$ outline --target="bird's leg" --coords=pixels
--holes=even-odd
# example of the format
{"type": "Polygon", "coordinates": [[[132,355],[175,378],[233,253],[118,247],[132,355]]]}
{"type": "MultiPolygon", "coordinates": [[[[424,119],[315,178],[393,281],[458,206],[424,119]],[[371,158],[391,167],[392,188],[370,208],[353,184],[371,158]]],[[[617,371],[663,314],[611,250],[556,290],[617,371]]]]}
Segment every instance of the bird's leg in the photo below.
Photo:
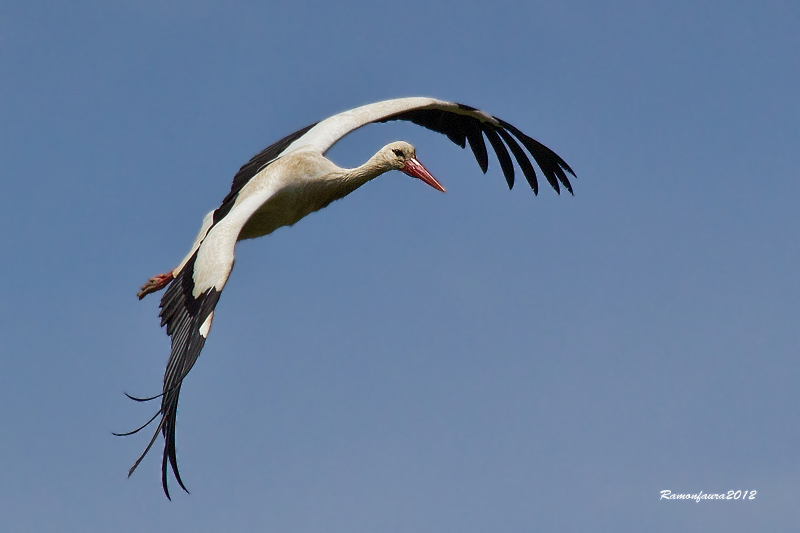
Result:
{"type": "Polygon", "coordinates": [[[139,300],[143,299],[147,294],[161,290],[173,279],[172,271],[166,273],[157,275],[153,277],[141,287],[140,291],[136,294],[139,300]]]}

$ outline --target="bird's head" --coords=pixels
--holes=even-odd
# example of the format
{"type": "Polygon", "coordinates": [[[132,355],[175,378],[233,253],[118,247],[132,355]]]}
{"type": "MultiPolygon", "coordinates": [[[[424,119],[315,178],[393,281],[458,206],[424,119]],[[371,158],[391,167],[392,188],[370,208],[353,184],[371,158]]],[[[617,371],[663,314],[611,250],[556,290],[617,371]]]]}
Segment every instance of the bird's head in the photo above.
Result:
{"type": "Polygon", "coordinates": [[[398,141],[389,144],[382,149],[381,152],[385,160],[389,165],[391,169],[399,170],[410,176],[421,180],[441,192],[445,192],[444,188],[425,168],[415,157],[415,148],[410,144],[403,141],[398,141]]]}

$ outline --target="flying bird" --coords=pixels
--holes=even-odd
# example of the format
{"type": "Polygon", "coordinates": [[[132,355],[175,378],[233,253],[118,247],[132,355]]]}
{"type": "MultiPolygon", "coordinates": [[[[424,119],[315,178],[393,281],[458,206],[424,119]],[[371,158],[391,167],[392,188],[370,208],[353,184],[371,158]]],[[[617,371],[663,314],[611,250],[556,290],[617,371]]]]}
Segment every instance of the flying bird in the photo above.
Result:
{"type": "Polygon", "coordinates": [[[134,431],[114,434],[121,436],[136,434],[161,416],[148,446],[129,470],[129,477],[153,446],[160,431],[165,440],[162,458],[162,487],[168,499],[168,462],[179,486],[188,492],[180,476],[176,457],[175,434],[178,399],[183,381],[197,360],[209,333],[216,305],[233,267],[236,241],[268,235],[280,227],[293,225],[306,216],[349,194],[369,181],[391,170],[398,170],[442,192],[446,190],[418,160],[411,144],[401,141],[387,144],[361,166],[350,169],[340,168],[324,156],[338,140],[367,124],[399,120],[411,122],[444,135],[462,148],[469,145],[482,171],[487,173],[488,157],[484,136],[494,150],[509,188],[513,188],[515,176],[512,154],[534,194],[538,194],[537,176],[528,154],[532,157],[551,187],[560,194],[560,186],[574,193],[566,173],[576,176],[565,161],[551,150],[505,121],[469,106],[424,97],[413,97],[382,101],[343,112],[292,133],[257,154],[236,173],[230,190],[219,206],[204,217],[200,231],[186,257],[171,271],[155,276],[142,286],[138,298],[167,287],[160,303],[161,324],[171,339],[171,353],[166,367],[161,394],[148,398],[128,397],[143,402],[160,399],[160,408],[148,422],[134,431]]]}

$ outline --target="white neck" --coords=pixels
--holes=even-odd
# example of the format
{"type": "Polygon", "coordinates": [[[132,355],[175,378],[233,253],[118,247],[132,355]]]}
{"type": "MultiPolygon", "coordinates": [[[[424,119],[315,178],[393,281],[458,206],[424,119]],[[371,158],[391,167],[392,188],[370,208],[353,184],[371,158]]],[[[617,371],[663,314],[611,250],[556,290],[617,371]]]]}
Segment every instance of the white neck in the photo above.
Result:
{"type": "Polygon", "coordinates": [[[337,173],[330,176],[331,180],[337,183],[337,198],[341,198],[352,192],[369,181],[392,169],[387,163],[379,151],[362,165],[358,167],[350,169],[342,169],[337,173]]]}

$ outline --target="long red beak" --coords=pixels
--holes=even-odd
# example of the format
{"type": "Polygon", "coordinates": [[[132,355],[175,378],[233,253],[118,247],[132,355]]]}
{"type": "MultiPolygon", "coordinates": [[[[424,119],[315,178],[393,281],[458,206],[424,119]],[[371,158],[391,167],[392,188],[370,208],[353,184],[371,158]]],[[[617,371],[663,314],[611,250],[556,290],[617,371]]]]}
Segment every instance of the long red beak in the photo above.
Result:
{"type": "Polygon", "coordinates": [[[406,161],[403,170],[403,172],[410,176],[420,179],[432,187],[442,192],[446,192],[444,187],[434,178],[416,158],[413,158],[406,161]]]}

